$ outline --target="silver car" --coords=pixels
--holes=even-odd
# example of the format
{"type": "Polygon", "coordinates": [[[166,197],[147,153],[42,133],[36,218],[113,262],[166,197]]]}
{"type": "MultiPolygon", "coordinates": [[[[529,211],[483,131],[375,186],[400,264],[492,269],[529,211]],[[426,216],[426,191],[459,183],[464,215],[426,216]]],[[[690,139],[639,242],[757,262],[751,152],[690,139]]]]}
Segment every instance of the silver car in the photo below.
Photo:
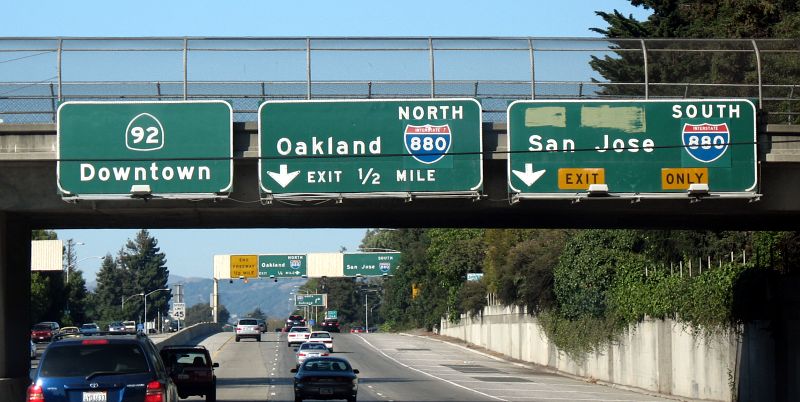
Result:
{"type": "Polygon", "coordinates": [[[261,341],[261,329],[258,323],[257,319],[249,318],[242,318],[244,319],[239,319],[235,328],[235,341],[238,342],[243,338],[252,338],[259,342],[261,341]]]}
{"type": "Polygon", "coordinates": [[[307,342],[300,345],[296,352],[296,363],[298,367],[308,358],[324,356],[329,356],[329,352],[327,347],[323,343],[317,342],[307,342]]]}

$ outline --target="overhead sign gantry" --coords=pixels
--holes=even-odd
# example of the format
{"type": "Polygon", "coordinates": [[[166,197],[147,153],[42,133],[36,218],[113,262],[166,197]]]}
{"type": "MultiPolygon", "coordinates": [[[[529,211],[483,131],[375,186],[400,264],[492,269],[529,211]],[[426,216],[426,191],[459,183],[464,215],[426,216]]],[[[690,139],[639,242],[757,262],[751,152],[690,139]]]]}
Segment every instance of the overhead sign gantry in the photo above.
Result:
{"type": "Polygon", "coordinates": [[[706,99],[698,100],[603,101],[599,100],[579,101],[516,101],[508,108],[508,188],[514,198],[571,198],[591,195],[593,188],[600,189],[600,195],[642,197],[684,197],[691,189],[703,189],[705,195],[744,197],[755,197],[757,181],[756,130],[756,108],[748,99],[706,99]]]}
{"type": "Polygon", "coordinates": [[[262,199],[321,199],[400,197],[478,197],[482,189],[481,107],[475,99],[410,99],[404,100],[269,101],[261,105],[259,112],[259,172],[262,199]]]}

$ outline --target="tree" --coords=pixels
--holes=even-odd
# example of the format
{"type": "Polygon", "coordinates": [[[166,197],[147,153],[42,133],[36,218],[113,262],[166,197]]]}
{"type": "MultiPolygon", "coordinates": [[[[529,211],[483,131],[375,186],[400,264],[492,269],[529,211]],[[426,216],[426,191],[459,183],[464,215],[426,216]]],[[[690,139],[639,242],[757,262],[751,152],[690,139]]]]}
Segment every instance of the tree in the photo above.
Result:
{"type": "MultiPolygon", "coordinates": [[[[615,9],[612,13],[600,11],[596,13],[608,23],[608,27],[591,29],[611,39],[620,39],[610,42],[620,48],[625,48],[624,38],[795,38],[800,30],[800,4],[793,1],[732,0],[719,2],[700,2],[692,0],[631,0],[631,4],[653,10],[647,21],[639,21],[631,16],[624,16],[615,9]]],[[[660,42],[655,46],[663,51],[648,51],[648,74],[650,82],[670,83],[751,84],[751,88],[719,85],[686,87],[661,85],[649,87],[650,96],[695,97],[705,96],[728,97],[753,97],[757,95],[752,86],[759,81],[754,52],[717,52],[721,46],[710,42],[696,41],[692,42],[660,42]],[[693,52],[679,51],[691,47],[693,52]]],[[[640,53],[620,51],[602,58],[593,57],[589,65],[612,84],[603,84],[601,93],[605,95],[642,95],[641,86],[619,85],[613,83],[644,82],[643,60],[640,53]]],[[[762,83],[794,85],[800,75],[800,65],[791,54],[762,54],[762,83]]],[[[772,111],[792,110],[797,104],[790,101],[765,104],[772,111]]],[[[778,87],[766,90],[765,96],[785,96],[778,87]]],[[[776,115],[770,116],[771,122],[779,119],[776,115]]]]}
{"type": "Polygon", "coordinates": [[[187,309],[184,322],[186,326],[191,326],[203,322],[212,322],[213,317],[211,308],[208,303],[199,303],[192,306],[187,309]]]}
{"type": "Polygon", "coordinates": [[[64,254],[64,263],[66,276],[64,282],[64,291],[59,295],[65,307],[61,321],[63,325],[78,325],[82,323],[87,322],[86,307],[88,293],[82,271],[76,268],[78,260],[75,251],[75,243],[73,239],[67,239],[64,254]]]}
{"type": "Polygon", "coordinates": [[[103,259],[97,275],[97,286],[92,297],[93,310],[99,320],[108,321],[124,320],[131,319],[139,321],[136,308],[143,302],[135,297],[125,303],[125,309],[121,310],[124,299],[135,294],[130,287],[125,286],[130,283],[130,273],[119,264],[119,259],[115,259],[108,253],[103,259]]]}
{"type": "MultiPolygon", "coordinates": [[[[131,283],[135,286],[132,293],[149,293],[155,290],[167,288],[169,273],[166,263],[165,254],[160,252],[157,240],[149,234],[148,230],[142,229],[137,234],[133,240],[129,240],[120,255],[119,262],[122,267],[130,272],[131,283]]],[[[171,298],[171,292],[157,292],[148,296],[146,317],[156,317],[158,312],[166,315],[168,308],[168,303],[171,298]]],[[[141,305],[135,312],[143,312],[145,306],[141,305]]]]}
{"type": "Polygon", "coordinates": [[[217,323],[223,325],[228,323],[230,319],[230,313],[226,308],[224,305],[220,305],[218,309],[217,316],[217,323]]]}
{"type": "Polygon", "coordinates": [[[259,308],[261,307],[256,307],[255,309],[246,315],[248,317],[260,319],[265,320],[266,316],[264,312],[259,308]]]}

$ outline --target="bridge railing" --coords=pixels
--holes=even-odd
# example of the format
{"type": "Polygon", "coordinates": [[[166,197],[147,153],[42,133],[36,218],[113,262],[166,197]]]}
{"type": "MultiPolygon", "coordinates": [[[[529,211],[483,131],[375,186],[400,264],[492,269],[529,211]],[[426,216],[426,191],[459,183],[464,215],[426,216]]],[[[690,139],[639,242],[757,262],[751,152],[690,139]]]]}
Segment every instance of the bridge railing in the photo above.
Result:
{"type": "Polygon", "coordinates": [[[7,123],[54,123],[59,102],[74,100],[164,100],[225,99],[232,103],[236,121],[255,121],[259,103],[268,100],[303,99],[372,99],[470,97],[482,102],[485,122],[504,122],[506,106],[517,99],[628,99],[748,97],[769,114],[769,122],[791,124],[800,120],[800,98],[795,94],[800,78],[800,39],[721,39],[717,40],[655,39],[490,38],[0,38],[0,119],[7,123]]]}

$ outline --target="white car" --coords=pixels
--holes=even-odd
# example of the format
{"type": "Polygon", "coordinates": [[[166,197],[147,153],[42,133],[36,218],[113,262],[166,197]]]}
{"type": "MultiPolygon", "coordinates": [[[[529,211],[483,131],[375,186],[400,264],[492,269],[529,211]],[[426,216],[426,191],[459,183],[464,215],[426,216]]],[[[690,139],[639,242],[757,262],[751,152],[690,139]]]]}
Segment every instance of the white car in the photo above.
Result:
{"type": "Polygon", "coordinates": [[[295,326],[290,329],[288,333],[288,346],[290,347],[296,344],[301,344],[307,341],[311,333],[310,327],[305,327],[295,326]]]}
{"type": "Polygon", "coordinates": [[[235,328],[235,341],[239,342],[241,338],[252,338],[259,342],[261,341],[261,328],[258,323],[257,319],[251,318],[243,318],[239,319],[235,328]]]}
{"type": "Polygon", "coordinates": [[[324,344],[316,342],[305,342],[297,349],[296,354],[296,363],[299,367],[306,359],[314,357],[322,357],[329,356],[329,352],[327,348],[324,344]]]}
{"type": "Polygon", "coordinates": [[[333,352],[333,339],[329,332],[325,331],[313,331],[308,338],[307,342],[312,342],[321,343],[325,345],[330,352],[333,352]]]}

